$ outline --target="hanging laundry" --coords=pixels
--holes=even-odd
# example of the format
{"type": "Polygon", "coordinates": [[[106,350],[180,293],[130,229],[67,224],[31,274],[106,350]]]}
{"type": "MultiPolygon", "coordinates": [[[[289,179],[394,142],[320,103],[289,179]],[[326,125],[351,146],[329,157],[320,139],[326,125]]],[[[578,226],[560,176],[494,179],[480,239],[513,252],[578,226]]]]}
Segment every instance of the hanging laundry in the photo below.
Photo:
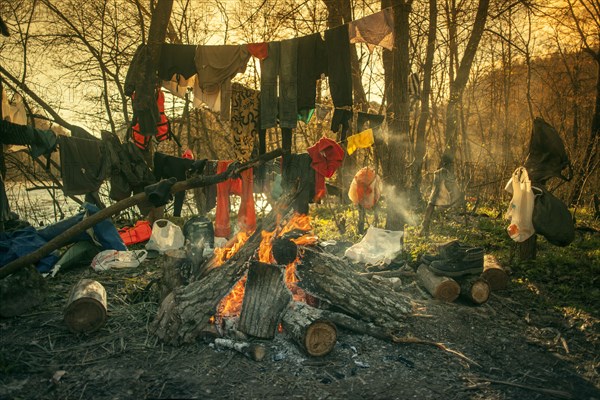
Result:
{"type": "Polygon", "coordinates": [[[362,206],[367,209],[371,209],[378,201],[381,195],[382,185],[381,180],[374,170],[368,167],[364,167],[359,170],[354,177],[349,189],[348,195],[353,204],[362,206]]]}
{"type": "Polygon", "coordinates": [[[232,90],[231,123],[232,136],[235,146],[234,150],[238,161],[248,161],[251,157],[257,140],[259,120],[260,92],[246,87],[238,83],[232,83],[232,90]]]}
{"type": "MultiPolygon", "coordinates": [[[[164,94],[159,87],[156,92],[157,99],[156,101],[160,116],[160,120],[156,125],[156,132],[155,137],[158,142],[164,141],[172,137],[172,133],[169,121],[164,111],[164,94]]],[[[131,131],[131,136],[136,146],[143,150],[147,148],[151,140],[151,136],[144,135],[140,123],[141,119],[136,115],[134,113],[133,124],[131,131]]]]}
{"type": "MultiPolygon", "coordinates": [[[[176,157],[165,154],[159,152],[155,152],[153,161],[154,165],[154,174],[157,180],[166,179],[173,177],[178,181],[183,181],[187,179],[186,172],[194,163],[194,159],[176,157]]],[[[174,205],[173,216],[180,217],[182,208],[185,198],[185,191],[175,193],[174,198],[174,205]]]]}
{"type": "Polygon", "coordinates": [[[531,180],[534,184],[544,185],[551,177],[558,177],[567,181],[571,179],[572,171],[568,172],[568,176],[564,176],[562,171],[571,165],[563,141],[555,128],[538,116],[534,121],[530,142],[528,155],[524,165],[528,173],[531,180]]]}
{"type": "Polygon", "coordinates": [[[349,136],[347,139],[347,149],[348,155],[352,154],[359,148],[367,148],[371,147],[374,143],[373,129],[368,129],[364,131],[354,135],[349,136]]]}
{"type": "Polygon", "coordinates": [[[358,112],[357,121],[357,129],[359,132],[369,128],[376,130],[378,128],[382,125],[385,119],[385,116],[380,114],[374,114],[362,112],[358,112]]]}
{"type": "Polygon", "coordinates": [[[26,145],[30,145],[30,153],[32,157],[36,158],[44,154],[48,155],[55,150],[57,141],[56,134],[52,131],[39,129],[26,125],[20,125],[4,120],[0,120],[0,144],[26,145]]]}
{"type": "MultiPolygon", "coordinates": [[[[253,231],[256,227],[256,219],[253,192],[253,172],[251,168],[240,173],[240,178],[232,178],[217,184],[217,200],[215,220],[215,237],[229,237],[231,233],[231,229],[229,220],[230,206],[230,194],[238,195],[241,197],[237,223],[240,231],[253,231]]],[[[219,161],[217,165],[217,174],[225,172],[232,161],[219,161]]]]}
{"type": "Polygon", "coordinates": [[[296,128],[297,123],[298,97],[297,98],[298,91],[297,90],[298,80],[297,76],[298,72],[298,39],[295,38],[281,41],[279,72],[279,124],[281,128],[288,128],[292,129],[296,128]]]}
{"type": "Polygon", "coordinates": [[[84,194],[98,190],[109,171],[110,165],[108,165],[109,159],[103,142],[99,140],[89,140],[63,136],[59,136],[58,141],[60,152],[61,173],[63,180],[63,192],[67,195],[77,195],[84,194]]]}
{"type": "Polygon", "coordinates": [[[353,116],[353,112],[351,110],[341,109],[336,108],[332,117],[331,124],[331,130],[334,132],[340,132],[340,141],[344,141],[346,138],[350,129],[353,116]]]}
{"type": "Polygon", "coordinates": [[[310,35],[298,38],[297,60],[297,79],[298,85],[297,89],[298,105],[298,114],[315,108],[316,90],[316,81],[321,78],[321,74],[327,73],[327,53],[325,45],[320,33],[315,33],[310,35]]]}
{"type": "Polygon", "coordinates": [[[325,31],[325,40],[327,55],[327,74],[329,78],[329,83],[330,91],[333,103],[336,108],[347,107],[352,106],[352,82],[350,56],[350,46],[347,26],[342,25],[325,31]]]}
{"type": "Polygon", "coordinates": [[[344,158],[344,149],[333,140],[323,137],[316,143],[307,149],[307,151],[312,160],[311,166],[316,171],[315,182],[315,201],[319,200],[326,194],[325,177],[330,178],[341,165],[344,158]]]}
{"type": "Polygon", "coordinates": [[[222,96],[222,91],[230,91],[231,82],[229,80],[220,86],[217,86],[211,89],[202,89],[199,84],[197,77],[193,81],[193,105],[196,109],[205,106],[215,112],[220,112],[226,109],[228,105],[223,103],[228,99],[222,96]]]}
{"type": "Polygon", "coordinates": [[[196,74],[196,68],[194,60],[196,49],[196,45],[173,44],[162,44],[158,73],[159,77],[163,80],[168,81],[172,79],[173,75],[181,75],[184,79],[188,79],[196,74]]]}
{"type": "Polygon", "coordinates": [[[24,102],[22,97],[19,93],[15,93],[12,101],[9,101],[6,93],[4,89],[2,89],[2,119],[20,125],[27,125],[27,115],[24,102]]]}
{"type": "Polygon", "coordinates": [[[140,132],[146,136],[156,135],[157,125],[162,120],[156,102],[155,90],[156,82],[154,78],[156,72],[151,70],[150,65],[150,51],[147,45],[140,45],[136,51],[126,75],[124,86],[124,94],[132,97],[132,105],[134,116],[138,116],[138,121],[140,125],[140,132]]]}
{"type": "Polygon", "coordinates": [[[250,55],[246,45],[229,45],[211,46],[201,45],[196,48],[195,61],[199,88],[203,91],[210,93],[215,93],[220,90],[222,98],[221,120],[229,120],[230,90],[231,79],[238,73],[242,73],[245,71],[250,55]]]}
{"type": "Polygon", "coordinates": [[[370,52],[373,52],[375,46],[380,46],[392,51],[394,47],[394,35],[393,30],[394,24],[393,9],[390,7],[371,15],[349,22],[348,27],[350,43],[366,43],[370,52]]]}
{"type": "Polygon", "coordinates": [[[260,42],[262,43],[253,43],[247,44],[248,51],[249,51],[252,56],[259,59],[259,60],[263,60],[267,58],[268,56],[268,43],[264,42],[260,42]]]}
{"type": "Polygon", "coordinates": [[[186,95],[188,92],[188,87],[194,87],[196,78],[196,76],[194,75],[188,79],[183,78],[181,75],[173,75],[170,80],[162,80],[162,87],[168,91],[173,95],[180,98],[185,99],[186,95]]]}
{"type": "Polygon", "coordinates": [[[277,41],[268,43],[268,57],[260,61],[261,72],[260,121],[261,130],[275,127],[277,123],[278,107],[278,80],[279,70],[280,48],[280,42],[277,41]]]}
{"type": "Polygon", "coordinates": [[[309,208],[309,203],[313,203],[315,198],[315,179],[316,171],[311,167],[312,159],[308,153],[300,154],[284,154],[282,158],[282,167],[281,186],[284,191],[297,190],[297,194],[294,200],[293,205],[294,210],[301,214],[308,214],[309,208]]]}

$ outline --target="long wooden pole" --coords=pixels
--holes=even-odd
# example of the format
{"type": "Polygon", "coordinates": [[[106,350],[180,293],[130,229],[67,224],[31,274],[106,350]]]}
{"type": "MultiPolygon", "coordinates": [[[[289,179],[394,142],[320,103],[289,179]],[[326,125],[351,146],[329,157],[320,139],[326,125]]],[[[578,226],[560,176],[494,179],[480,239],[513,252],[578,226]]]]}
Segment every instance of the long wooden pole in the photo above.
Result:
{"type": "MultiPolygon", "coordinates": [[[[11,262],[0,268],[0,280],[16,271],[24,266],[36,263],[51,252],[63,246],[73,237],[81,233],[100,222],[128,208],[147,200],[146,194],[142,192],[122,200],[84,219],[80,222],[57,236],[35,251],[19,258],[11,262]]],[[[278,149],[271,152],[261,155],[257,159],[238,164],[234,163],[224,172],[216,175],[208,176],[197,176],[174,184],[171,189],[171,194],[194,188],[217,184],[235,176],[247,169],[258,166],[283,154],[282,149],[278,149]]]]}

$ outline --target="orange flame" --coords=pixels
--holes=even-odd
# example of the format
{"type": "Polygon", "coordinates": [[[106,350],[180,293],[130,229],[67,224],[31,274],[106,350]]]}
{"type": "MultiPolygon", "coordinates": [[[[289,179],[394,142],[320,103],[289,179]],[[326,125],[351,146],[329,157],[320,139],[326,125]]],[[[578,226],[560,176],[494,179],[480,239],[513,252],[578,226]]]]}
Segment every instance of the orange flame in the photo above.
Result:
{"type": "MultiPolygon", "coordinates": [[[[265,231],[261,232],[262,238],[258,250],[258,261],[265,263],[275,263],[272,253],[272,242],[275,237],[279,237],[294,230],[299,230],[307,233],[299,237],[291,240],[298,245],[310,245],[316,243],[318,238],[311,232],[310,216],[303,214],[295,214],[278,233],[277,229],[271,232],[265,231]]],[[[218,319],[239,316],[242,306],[245,289],[246,277],[244,277],[236,284],[228,295],[222,300],[217,308],[217,313],[218,319]]],[[[248,240],[249,235],[243,232],[239,232],[230,242],[229,246],[215,250],[215,266],[222,265],[225,261],[233,256],[244,244],[248,240]]],[[[294,301],[305,301],[306,297],[305,293],[297,285],[298,279],[296,275],[296,268],[299,258],[286,266],[285,279],[286,285],[293,295],[294,301]]]]}
{"type": "Polygon", "coordinates": [[[239,232],[234,238],[230,240],[226,246],[219,248],[215,248],[214,253],[214,266],[220,266],[227,260],[233,256],[245,243],[250,237],[249,233],[245,232],[239,232]]]}

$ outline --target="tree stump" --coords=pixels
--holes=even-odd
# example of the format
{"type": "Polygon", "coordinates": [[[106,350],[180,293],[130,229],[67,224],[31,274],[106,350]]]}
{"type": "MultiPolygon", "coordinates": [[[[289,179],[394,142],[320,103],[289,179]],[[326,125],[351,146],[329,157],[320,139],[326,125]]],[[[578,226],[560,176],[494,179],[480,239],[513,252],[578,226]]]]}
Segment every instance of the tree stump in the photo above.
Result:
{"type": "Polygon", "coordinates": [[[455,280],[449,277],[436,275],[426,265],[422,264],[417,268],[417,275],[421,283],[434,298],[448,302],[452,302],[456,300],[460,293],[460,286],[455,280]]]}
{"type": "Polygon", "coordinates": [[[460,286],[460,296],[473,303],[477,305],[480,305],[486,302],[489,298],[490,292],[491,292],[489,283],[484,279],[480,277],[476,276],[471,276],[460,280],[459,282],[460,286]]]}
{"type": "Polygon", "coordinates": [[[526,240],[522,242],[517,243],[519,259],[521,261],[535,260],[537,253],[537,235],[534,233],[531,237],[526,240]]]}
{"type": "Polygon", "coordinates": [[[187,259],[185,250],[177,249],[175,250],[168,250],[162,255],[161,262],[161,269],[162,275],[159,286],[160,298],[160,302],[162,302],[166,296],[176,288],[188,283],[188,277],[184,270],[187,259]]]}
{"type": "Polygon", "coordinates": [[[271,339],[275,336],[281,315],[289,303],[292,299],[292,295],[285,285],[284,278],[285,268],[280,266],[253,261],[250,265],[246,282],[243,302],[238,327],[239,330],[249,335],[265,339],[271,339]]]}
{"type": "Polygon", "coordinates": [[[64,320],[69,329],[75,333],[92,332],[97,330],[105,324],[107,317],[107,296],[105,288],[99,282],[88,279],[82,279],[72,288],[67,302],[67,306],[64,313],[64,320]]]}
{"type": "Polygon", "coordinates": [[[509,279],[508,275],[502,267],[495,256],[491,255],[484,255],[484,269],[481,275],[481,278],[485,279],[488,283],[492,291],[505,290],[507,286],[509,279]]]}
{"type": "Polygon", "coordinates": [[[297,343],[306,354],[316,357],[323,356],[331,352],[335,345],[337,338],[337,331],[336,327],[331,321],[325,320],[319,310],[300,302],[293,302],[284,314],[282,320],[282,324],[285,332],[289,334],[293,340],[297,343]]]}
{"type": "Polygon", "coordinates": [[[391,329],[401,329],[404,325],[403,321],[412,311],[411,298],[390,288],[371,281],[370,279],[355,273],[345,260],[325,252],[306,247],[302,261],[297,267],[297,274],[300,280],[299,285],[306,292],[315,297],[329,303],[353,317],[361,319],[379,326],[391,329]]]}

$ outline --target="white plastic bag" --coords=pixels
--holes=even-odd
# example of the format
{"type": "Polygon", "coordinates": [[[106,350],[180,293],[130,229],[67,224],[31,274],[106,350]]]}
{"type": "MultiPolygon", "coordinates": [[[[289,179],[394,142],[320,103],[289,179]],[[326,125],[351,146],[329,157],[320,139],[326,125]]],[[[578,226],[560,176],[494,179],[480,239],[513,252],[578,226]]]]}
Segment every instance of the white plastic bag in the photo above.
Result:
{"type": "Polygon", "coordinates": [[[524,167],[518,167],[515,171],[505,187],[506,190],[513,195],[511,202],[505,216],[506,219],[510,219],[510,223],[507,229],[509,236],[516,242],[523,242],[532,236],[535,232],[533,225],[532,219],[534,204],[534,197],[527,171],[524,167]]]}
{"type": "Polygon", "coordinates": [[[97,254],[93,259],[90,266],[96,271],[104,271],[112,269],[129,268],[137,267],[142,262],[146,259],[147,254],[147,250],[120,251],[115,250],[104,250],[97,254]]]}
{"type": "Polygon", "coordinates": [[[372,227],[370,227],[361,241],[347,249],[345,253],[346,257],[355,262],[360,262],[372,264],[377,264],[382,263],[388,265],[402,250],[402,240],[404,233],[403,231],[393,231],[372,227]]]}
{"type": "Polygon", "coordinates": [[[165,219],[161,219],[154,222],[151,236],[145,247],[148,250],[155,250],[160,253],[164,253],[167,250],[183,248],[185,238],[181,228],[177,225],[165,219]]]}

